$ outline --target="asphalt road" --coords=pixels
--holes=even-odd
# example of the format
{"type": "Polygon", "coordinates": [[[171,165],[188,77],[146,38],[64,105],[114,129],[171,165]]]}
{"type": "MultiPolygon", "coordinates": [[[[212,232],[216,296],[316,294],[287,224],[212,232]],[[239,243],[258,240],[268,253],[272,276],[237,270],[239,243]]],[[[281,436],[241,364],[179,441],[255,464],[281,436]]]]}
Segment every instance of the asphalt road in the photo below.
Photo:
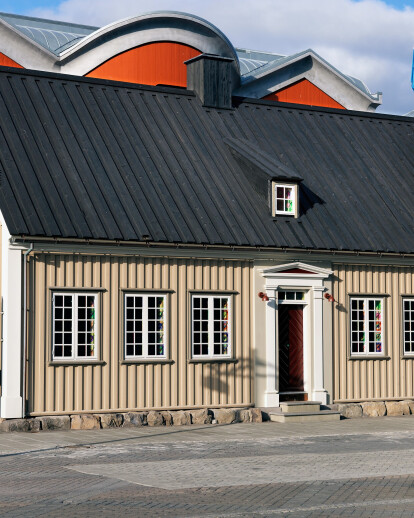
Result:
{"type": "Polygon", "coordinates": [[[356,516],[361,517],[414,517],[414,416],[346,420],[328,424],[290,425],[273,423],[161,428],[117,429],[113,430],[0,434],[0,516],[15,517],[111,517],[115,516],[229,517],[279,516],[300,517],[356,516]]]}

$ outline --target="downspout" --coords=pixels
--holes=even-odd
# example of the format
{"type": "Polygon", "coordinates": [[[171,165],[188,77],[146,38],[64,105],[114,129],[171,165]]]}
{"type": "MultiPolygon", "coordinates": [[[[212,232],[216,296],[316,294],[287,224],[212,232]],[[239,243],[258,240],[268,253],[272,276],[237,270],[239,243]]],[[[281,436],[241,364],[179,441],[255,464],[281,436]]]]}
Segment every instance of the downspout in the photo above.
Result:
{"type": "Polygon", "coordinates": [[[23,355],[22,378],[22,416],[25,417],[26,411],[26,367],[27,345],[27,261],[27,256],[33,251],[34,247],[32,242],[29,247],[23,255],[24,259],[23,280],[23,286],[24,290],[23,295],[23,355]]]}

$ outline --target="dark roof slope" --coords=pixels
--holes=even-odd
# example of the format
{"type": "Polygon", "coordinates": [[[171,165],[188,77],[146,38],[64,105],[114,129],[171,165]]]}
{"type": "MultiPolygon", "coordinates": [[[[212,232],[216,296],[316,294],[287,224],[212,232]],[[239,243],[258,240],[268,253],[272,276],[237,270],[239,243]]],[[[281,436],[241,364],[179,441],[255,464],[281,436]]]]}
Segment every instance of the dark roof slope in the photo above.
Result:
{"type": "Polygon", "coordinates": [[[11,235],[18,235],[129,240],[141,240],[146,236],[158,242],[290,247],[414,253],[413,211],[414,161],[414,120],[398,117],[258,102],[240,102],[235,110],[205,109],[192,93],[169,88],[143,87],[121,83],[7,69],[0,71],[0,155],[1,169],[0,206],[11,235]],[[251,143],[248,159],[254,161],[255,151],[260,159],[274,157],[272,164],[280,164],[303,180],[300,185],[300,218],[272,218],[266,199],[254,189],[227,142],[236,142],[228,139],[244,139],[251,143]]]}

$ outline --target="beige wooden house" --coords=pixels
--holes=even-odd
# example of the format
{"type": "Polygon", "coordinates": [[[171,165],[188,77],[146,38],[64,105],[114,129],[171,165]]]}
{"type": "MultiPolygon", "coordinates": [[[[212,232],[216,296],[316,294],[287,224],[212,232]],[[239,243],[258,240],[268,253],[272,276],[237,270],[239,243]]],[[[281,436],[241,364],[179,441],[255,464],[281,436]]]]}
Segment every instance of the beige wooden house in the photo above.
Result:
{"type": "Polygon", "coordinates": [[[2,336],[0,418],[62,414],[124,412],[133,410],[238,407],[276,407],[286,398],[326,403],[414,398],[414,255],[413,204],[414,170],[413,119],[388,115],[245,99],[232,95],[235,63],[231,55],[202,55],[187,61],[188,89],[133,84],[9,68],[0,69],[0,168],[2,336]]]}

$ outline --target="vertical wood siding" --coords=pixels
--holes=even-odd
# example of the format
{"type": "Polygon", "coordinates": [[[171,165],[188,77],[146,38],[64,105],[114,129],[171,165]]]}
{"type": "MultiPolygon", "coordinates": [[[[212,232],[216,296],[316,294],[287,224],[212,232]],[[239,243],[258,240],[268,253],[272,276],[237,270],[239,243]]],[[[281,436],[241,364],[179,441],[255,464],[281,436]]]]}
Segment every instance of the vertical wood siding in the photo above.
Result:
{"type": "Polygon", "coordinates": [[[246,405],[252,402],[251,308],[252,270],[248,262],[209,260],[39,254],[31,257],[29,265],[29,326],[28,387],[29,413],[38,413],[139,409],[233,405],[246,405]],[[101,355],[104,365],[53,366],[48,364],[51,358],[51,291],[52,287],[103,288],[100,311],[101,327],[101,355]],[[123,352],[122,326],[123,296],[122,288],[173,290],[169,295],[169,356],[174,364],[121,364],[123,352]],[[194,290],[233,290],[239,293],[233,295],[233,344],[236,363],[189,363],[189,291],[194,290]]]}
{"type": "Polygon", "coordinates": [[[110,59],[85,75],[90,77],[150,85],[157,85],[159,84],[183,87],[185,88],[187,84],[187,71],[184,62],[200,54],[200,51],[186,45],[170,42],[157,42],[144,45],[124,52],[110,59]]]}
{"type": "Polygon", "coordinates": [[[401,294],[414,294],[414,268],[386,266],[360,266],[337,264],[334,268],[334,297],[336,301],[333,312],[334,321],[333,325],[334,333],[333,339],[334,357],[334,400],[360,400],[414,397],[414,359],[402,359],[402,344],[401,327],[402,305],[401,294]],[[366,359],[350,360],[349,315],[349,293],[374,294],[389,294],[385,299],[385,354],[391,359],[366,359]]]}
{"type": "Polygon", "coordinates": [[[329,107],[341,109],[344,109],[344,107],[305,78],[299,81],[278,91],[268,95],[263,98],[265,100],[284,102],[314,106],[329,107]]]}

